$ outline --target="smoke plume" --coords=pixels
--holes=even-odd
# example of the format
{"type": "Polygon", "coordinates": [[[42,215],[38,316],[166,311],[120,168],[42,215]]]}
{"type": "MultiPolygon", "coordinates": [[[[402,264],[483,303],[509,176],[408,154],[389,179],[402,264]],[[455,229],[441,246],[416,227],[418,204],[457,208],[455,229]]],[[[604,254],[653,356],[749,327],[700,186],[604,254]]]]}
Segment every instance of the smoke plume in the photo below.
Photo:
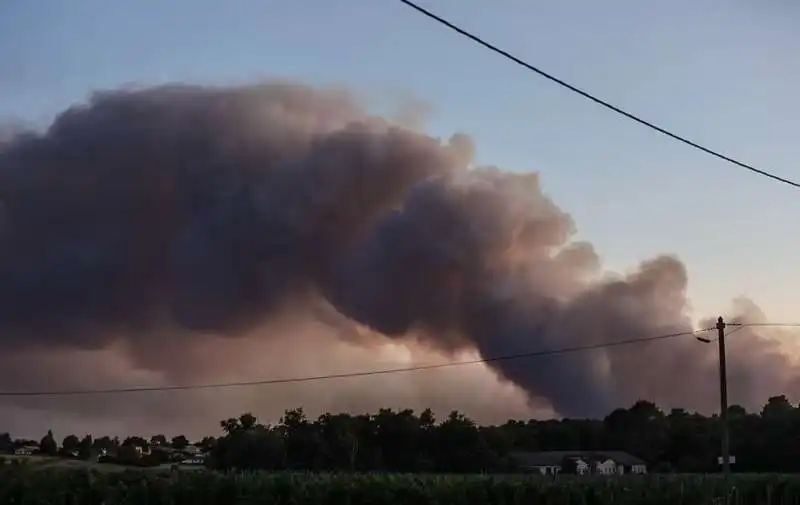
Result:
{"type": "MultiPolygon", "coordinates": [[[[645,337],[691,329],[685,268],[676,257],[659,255],[624,275],[605,275],[592,245],[574,241],[575,224],[543,191],[539,175],[473,165],[475,146],[467,135],[457,134],[446,142],[371,115],[345,90],[319,90],[293,83],[280,82],[237,88],[214,88],[181,85],[100,93],[60,114],[46,132],[17,134],[0,142],[0,342],[7,356],[62,356],[120,351],[132,368],[129,381],[147,382],[150,371],[175,381],[198,378],[198,368],[237,369],[233,348],[269,353],[304,348],[303,355],[326,355],[320,340],[308,341],[292,322],[306,318],[325,328],[325,345],[344,344],[367,350],[395,342],[450,355],[471,351],[487,357],[645,337]],[[192,350],[214,348],[203,360],[192,350]]],[[[711,349],[689,339],[625,348],[610,348],[537,360],[500,361],[490,365],[495,375],[523,390],[531,404],[545,405],[564,416],[595,416],[642,398],[705,410],[714,406],[716,363],[711,349]]],[[[731,344],[732,397],[745,404],[759,404],[765,394],[798,391],[796,368],[771,340],[744,329],[731,344]]],[[[21,388],[61,382],[53,376],[80,373],[71,367],[53,367],[44,359],[6,374],[6,383],[21,388]]],[[[756,306],[742,301],[732,314],[752,319],[764,318],[756,306]]],[[[267,366],[258,376],[273,376],[267,366]]]]}

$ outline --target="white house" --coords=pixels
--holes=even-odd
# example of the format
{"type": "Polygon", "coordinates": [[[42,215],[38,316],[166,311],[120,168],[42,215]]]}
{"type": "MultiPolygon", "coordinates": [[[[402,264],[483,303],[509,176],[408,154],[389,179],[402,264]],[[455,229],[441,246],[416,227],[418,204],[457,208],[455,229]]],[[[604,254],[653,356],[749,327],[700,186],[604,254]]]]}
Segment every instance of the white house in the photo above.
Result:
{"type": "Polygon", "coordinates": [[[38,444],[26,444],[15,449],[14,453],[15,455],[26,456],[35,454],[39,452],[40,448],[38,444]]]}
{"type": "Polygon", "coordinates": [[[646,474],[646,463],[638,458],[621,451],[586,452],[582,451],[544,451],[542,452],[517,452],[510,454],[516,461],[521,470],[539,473],[543,475],[554,475],[564,471],[567,466],[578,475],[619,475],[625,473],[646,474]]]}
{"type": "Polygon", "coordinates": [[[594,473],[600,475],[612,475],[624,472],[624,466],[619,464],[619,471],[617,463],[614,460],[609,458],[609,459],[595,461],[594,468],[594,473]]]}
{"type": "Polygon", "coordinates": [[[589,464],[582,459],[579,458],[575,460],[575,470],[577,475],[584,475],[590,472],[591,469],[589,464]]]}
{"type": "Polygon", "coordinates": [[[541,465],[534,468],[539,471],[542,475],[555,475],[561,472],[561,465],[541,465]]]}
{"type": "Polygon", "coordinates": [[[558,475],[562,470],[564,460],[563,453],[549,452],[515,452],[511,453],[511,457],[515,460],[520,469],[527,472],[539,473],[542,475],[558,475]]]}

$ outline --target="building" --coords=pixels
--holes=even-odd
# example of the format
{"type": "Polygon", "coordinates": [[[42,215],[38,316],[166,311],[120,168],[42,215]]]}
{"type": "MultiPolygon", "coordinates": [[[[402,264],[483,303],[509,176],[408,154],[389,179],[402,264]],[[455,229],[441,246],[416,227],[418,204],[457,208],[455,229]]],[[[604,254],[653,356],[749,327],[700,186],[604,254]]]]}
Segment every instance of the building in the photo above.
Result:
{"type": "Polygon", "coordinates": [[[39,445],[25,445],[15,449],[14,454],[18,456],[29,456],[39,452],[39,445]]]}
{"type": "Polygon", "coordinates": [[[592,463],[591,473],[597,475],[605,475],[624,474],[624,464],[619,463],[613,459],[607,457],[604,455],[599,457],[601,459],[596,459],[590,462],[592,463]]]}
{"type": "MultiPolygon", "coordinates": [[[[574,465],[574,473],[578,475],[585,475],[591,473],[592,469],[590,463],[579,457],[573,458],[566,458],[572,461],[574,465]]],[[[562,471],[566,469],[562,463],[562,471]]]]}
{"type": "Polygon", "coordinates": [[[541,452],[515,452],[511,455],[521,469],[525,471],[540,473],[544,475],[555,475],[561,473],[572,473],[580,475],[620,475],[629,473],[638,474],[643,474],[647,473],[646,463],[640,459],[625,452],[619,451],[604,451],[600,452],[582,451],[543,451],[541,452]]]}

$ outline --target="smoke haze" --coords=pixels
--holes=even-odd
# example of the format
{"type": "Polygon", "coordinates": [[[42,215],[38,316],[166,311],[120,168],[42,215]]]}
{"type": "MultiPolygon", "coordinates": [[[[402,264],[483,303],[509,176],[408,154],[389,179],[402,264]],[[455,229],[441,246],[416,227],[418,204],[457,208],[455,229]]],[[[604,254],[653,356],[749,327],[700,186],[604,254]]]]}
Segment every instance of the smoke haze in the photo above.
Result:
{"type": "MultiPolygon", "coordinates": [[[[467,355],[494,356],[652,336],[691,329],[686,270],[677,257],[656,256],[620,276],[605,273],[591,244],[573,241],[576,223],[543,192],[539,174],[506,172],[498,168],[473,166],[475,147],[469,136],[458,133],[444,143],[412,128],[420,109],[392,122],[370,115],[353,94],[341,89],[320,90],[288,81],[244,87],[216,88],[182,85],[97,93],[88,102],[65,110],[44,133],[16,133],[0,137],[0,377],[5,391],[201,383],[333,373],[434,362],[467,355]]],[[[655,344],[597,350],[545,359],[496,362],[488,366],[250,389],[54,398],[2,398],[10,429],[52,425],[208,432],[223,418],[247,410],[275,420],[285,408],[367,411],[387,406],[461,410],[482,421],[536,415],[599,416],[639,399],[708,411],[716,404],[716,355],[688,337],[655,344]]],[[[799,392],[797,368],[771,338],[747,328],[730,339],[731,399],[753,408],[771,394],[799,392]]],[[[765,320],[754,303],[739,299],[729,315],[751,323],[765,320]]]]}

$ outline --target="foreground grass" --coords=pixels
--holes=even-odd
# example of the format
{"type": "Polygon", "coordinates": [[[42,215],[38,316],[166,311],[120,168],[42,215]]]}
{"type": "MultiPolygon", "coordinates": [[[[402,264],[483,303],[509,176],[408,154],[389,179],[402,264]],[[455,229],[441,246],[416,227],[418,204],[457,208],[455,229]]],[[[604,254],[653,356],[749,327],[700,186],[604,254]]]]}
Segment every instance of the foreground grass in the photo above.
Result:
{"type": "MultiPolygon", "coordinates": [[[[175,505],[281,504],[304,505],[457,505],[525,505],[548,504],[559,505],[652,504],[675,505],[714,505],[724,496],[724,482],[716,476],[665,476],[605,478],[563,478],[556,482],[532,476],[479,476],[396,475],[296,474],[187,472],[161,473],[134,471],[111,473],[82,469],[50,468],[38,469],[10,466],[0,470],[0,504],[19,504],[154,505],[166,504],[175,505]]],[[[735,477],[730,502],[735,505],[800,503],[800,477],[777,475],[750,475],[735,477]]]]}

